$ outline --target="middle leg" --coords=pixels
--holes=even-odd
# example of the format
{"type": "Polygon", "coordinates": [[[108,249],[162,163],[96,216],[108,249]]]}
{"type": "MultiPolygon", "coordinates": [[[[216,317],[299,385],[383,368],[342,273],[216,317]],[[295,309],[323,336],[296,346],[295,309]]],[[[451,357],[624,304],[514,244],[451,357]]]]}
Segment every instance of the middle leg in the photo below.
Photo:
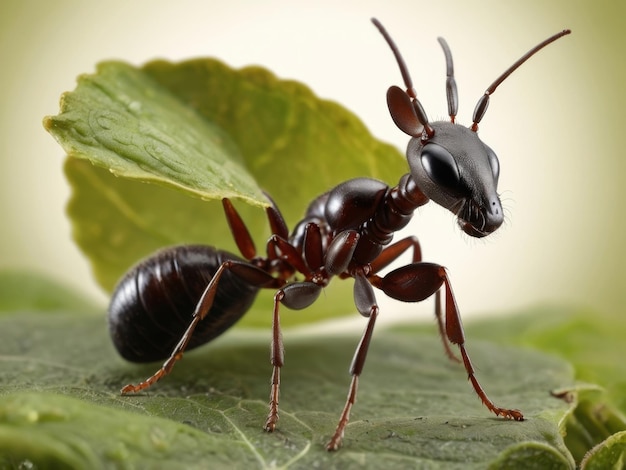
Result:
{"type": "Polygon", "coordinates": [[[272,322],[272,335],[270,355],[270,361],[272,365],[272,372],[269,407],[269,412],[264,425],[264,429],[268,432],[274,431],[279,417],[278,411],[280,390],[280,371],[284,364],[284,347],[280,323],[279,307],[281,303],[288,308],[296,310],[303,309],[309,306],[317,299],[321,292],[322,287],[312,282],[305,281],[303,282],[295,282],[287,285],[277,291],[274,297],[274,302],[272,322]]]}
{"type": "Polygon", "coordinates": [[[367,354],[372,337],[376,319],[378,315],[379,310],[372,287],[368,280],[363,273],[356,273],[355,277],[354,294],[354,300],[358,310],[363,316],[368,317],[368,323],[356,349],[349,371],[352,377],[345,405],[338,422],[335,432],[327,444],[325,449],[332,451],[338,450],[342,443],[345,429],[349,421],[351,410],[356,401],[359,378],[363,370],[367,354]]]}

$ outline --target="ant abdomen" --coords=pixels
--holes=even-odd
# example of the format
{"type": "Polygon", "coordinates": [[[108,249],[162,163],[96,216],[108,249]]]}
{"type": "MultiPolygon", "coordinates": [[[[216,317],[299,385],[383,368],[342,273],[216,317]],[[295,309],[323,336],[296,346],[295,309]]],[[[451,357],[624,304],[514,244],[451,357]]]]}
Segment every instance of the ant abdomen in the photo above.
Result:
{"type": "MultiPolygon", "coordinates": [[[[198,302],[221,263],[228,260],[243,261],[235,255],[209,246],[194,245],[165,248],[135,265],[119,282],[112,296],[108,315],[109,329],[114,345],[122,357],[133,362],[149,362],[166,359],[188,327],[198,302]]],[[[186,349],[187,350],[203,345],[221,334],[239,320],[247,311],[255,299],[258,289],[227,270],[222,277],[213,305],[203,321],[199,323],[186,349]]]]}

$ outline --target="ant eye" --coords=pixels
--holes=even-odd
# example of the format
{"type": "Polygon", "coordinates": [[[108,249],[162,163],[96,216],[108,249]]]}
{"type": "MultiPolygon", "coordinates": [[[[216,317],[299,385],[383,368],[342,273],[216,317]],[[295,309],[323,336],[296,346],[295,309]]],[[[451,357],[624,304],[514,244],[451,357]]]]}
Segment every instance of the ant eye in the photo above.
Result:
{"type": "Polygon", "coordinates": [[[460,181],[460,176],[457,164],[452,155],[443,147],[435,143],[427,143],[423,148],[421,154],[421,161],[424,169],[433,182],[439,186],[457,191],[460,181]]]}
{"type": "Polygon", "coordinates": [[[493,150],[489,146],[485,145],[485,148],[488,156],[489,162],[491,168],[495,183],[497,184],[499,178],[500,168],[499,162],[498,158],[493,150]]]}

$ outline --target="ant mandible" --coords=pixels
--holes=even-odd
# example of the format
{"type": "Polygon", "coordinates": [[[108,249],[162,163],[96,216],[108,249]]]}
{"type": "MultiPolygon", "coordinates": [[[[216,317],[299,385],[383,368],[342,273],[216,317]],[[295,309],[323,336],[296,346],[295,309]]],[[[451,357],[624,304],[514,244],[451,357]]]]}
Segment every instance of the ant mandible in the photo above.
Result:
{"type": "Polygon", "coordinates": [[[449,121],[430,122],[417,97],[410,75],[398,48],[380,22],[372,19],[392,50],[401,72],[406,91],[394,85],[387,91],[387,101],[391,116],[398,128],[411,137],[406,151],[410,172],[402,176],[394,188],[372,178],[356,178],[342,183],[312,201],[302,219],[290,234],[284,219],[273,200],[266,210],[272,234],[266,244],[267,256],[258,256],[248,229],[229,199],[221,200],[229,226],[242,257],[208,246],[179,246],[161,250],[132,268],[118,284],[109,306],[109,327],[115,346],[123,357],[134,362],[165,361],[156,373],[137,385],[125,385],[122,394],[142,391],[169,373],[185,351],[206,343],[221,334],[245,314],[261,288],[274,289],[271,353],[272,372],[269,411],[264,427],[269,433],[275,429],[278,420],[280,373],[285,360],[279,313],[281,305],[296,310],[310,306],[333,277],[354,278],[354,300],[357,309],[368,321],[353,358],[349,371],[352,377],[346,402],[335,432],[326,446],[328,451],[340,448],[357,391],[379,310],[374,292],[376,287],[392,298],[407,302],[419,302],[435,294],[435,314],[446,353],[451,358],[463,364],[474,390],[486,407],[496,415],[519,421],[524,420],[520,410],[497,407],[481,387],[466,349],[464,331],[446,269],[438,264],[423,262],[418,238],[408,237],[391,244],[393,234],[407,225],[416,209],[431,200],[454,213],[463,231],[473,237],[484,237],[495,231],[504,221],[498,192],[499,164],[496,154],[477,135],[478,125],[485,113],[490,97],[502,81],[537,51],[571,31],[565,30],[535,46],[494,81],[477,103],[470,128],[455,124],[458,102],[451,52],[445,40],[438,38],[445,55],[447,71],[446,89],[449,121]],[[380,271],[407,251],[412,251],[412,263],[380,276],[380,271]],[[452,351],[450,344],[459,346],[460,360],[452,351]],[[446,298],[443,309],[440,293],[442,289],[446,298]]]}

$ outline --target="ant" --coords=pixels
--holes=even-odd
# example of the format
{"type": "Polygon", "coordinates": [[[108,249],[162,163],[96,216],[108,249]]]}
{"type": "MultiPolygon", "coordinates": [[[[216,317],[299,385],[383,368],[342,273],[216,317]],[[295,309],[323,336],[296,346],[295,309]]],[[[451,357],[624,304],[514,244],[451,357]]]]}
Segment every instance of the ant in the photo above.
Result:
{"type": "Polygon", "coordinates": [[[392,119],[399,129],[411,137],[406,151],[410,172],[402,176],[394,188],[372,178],[356,178],[342,183],[313,200],[291,234],[282,215],[270,196],[266,214],[272,231],[266,246],[267,256],[259,256],[247,227],[230,201],[222,199],[225,216],[242,257],[209,246],[191,245],[163,249],[132,268],[117,285],[109,307],[109,326],[114,344],[123,358],[135,362],[166,361],[153,375],[136,385],[126,385],[120,393],[135,393],[146,389],[170,372],[186,351],[206,343],[223,333],[246,313],[261,288],[275,289],[270,360],[272,368],[269,412],[263,428],[269,432],[275,429],[279,416],[280,371],[284,364],[284,351],[280,323],[280,307],[303,309],[311,305],[334,277],[354,279],[354,300],[358,312],[368,320],[350,366],[351,381],[346,402],[333,435],[325,447],[330,451],[339,449],[357,394],[358,385],[379,312],[374,287],[395,299],[406,302],[419,302],[435,294],[435,314],[445,351],[450,358],[463,364],[474,390],[485,406],[496,415],[519,421],[524,419],[522,411],[496,406],[480,385],[465,346],[464,330],[446,269],[440,265],[422,261],[420,245],[416,237],[411,236],[391,244],[394,233],[407,225],[416,209],[431,200],[454,213],[462,230],[471,237],[485,237],[499,228],[503,221],[503,212],[497,190],[499,163],[495,152],[478,138],[477,130],[492,95],[500,84],[523,63],[542,48],[571,31],[565,30],[543,41],[524,55],[493,82],[478,101],[470,128],[455,124],[458,102],[451,51],[443,38],[438,39],[445,56],[447,72],[446,89],[449,121],[430,122],[418,99],[407,67],[395,43],[379,21],[371,19],[391,48],[399,67],[407,91],[393,85],[387,92],[387,101],[392,119]],[[381,276],[377,274],[404,253],[412,251],[412,262],[381,276]],[[460,359],[451,350],[451,344],[459,346],[460,359]],[[442,308],[442,290],[446,304],[442,308]]]}

